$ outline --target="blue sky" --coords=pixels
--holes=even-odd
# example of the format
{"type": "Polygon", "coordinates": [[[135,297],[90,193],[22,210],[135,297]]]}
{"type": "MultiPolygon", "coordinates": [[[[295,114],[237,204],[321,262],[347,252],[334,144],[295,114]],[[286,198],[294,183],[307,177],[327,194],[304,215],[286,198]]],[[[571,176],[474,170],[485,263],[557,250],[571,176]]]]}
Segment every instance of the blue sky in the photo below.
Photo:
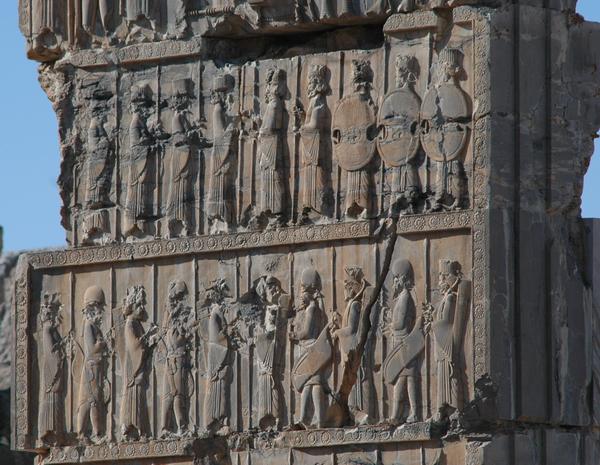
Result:
{"type": "MultiPolygon", "coordinates": [[[[36,63],[26,60],[24,42],[18,30],[17,11],[18,0],[4,0],[5,6],[0,17],[0,42],[3,46],[3,56],[6,72],[0,73],[0,101],[2,105],[0,112],[0,223],[4,228],[4,251],[11,251],[64,245],[64,235],[60,222],[60,201],[56,181],[59,170],[59,155],[57,126],[55,116],[50,104],[37,81],[36,63]]],[[[587,175],[583,203],[583,217],[600,217],[600,203],[593,201],[600,197],[600,160],[593,160],[587,175]]],[[[588,19],[600,22],[600,0],[579,0],[578,11],[588,19]]],[[[596,144],[597,152],[600,153],[600,144],[596,144]]]]}

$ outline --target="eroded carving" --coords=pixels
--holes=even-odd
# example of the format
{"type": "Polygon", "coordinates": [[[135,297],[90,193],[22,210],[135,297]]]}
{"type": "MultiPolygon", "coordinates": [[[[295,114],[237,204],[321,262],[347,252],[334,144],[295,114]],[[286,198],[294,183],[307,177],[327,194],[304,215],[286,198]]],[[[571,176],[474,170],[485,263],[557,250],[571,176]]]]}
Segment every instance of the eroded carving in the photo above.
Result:
{"type": "Polygon", "coordinates": [[[226,305],[226,299],[229,295],[229,288],[225,280],[219,278],[206,290],[206,305],[210,311],[207,331],[208,349],[207,359],[208,363],[207,383],[204,406],[204,415],[205,427],[213,432],[228,428],[229,405],[230,363],[230,355],[229,336],[227,332],[228,325],[225,317],[226,305]]]}
{"type": "Polygon", "coordinates": [[[265,276],[260,278],[254,289],[262,302],[264,313],[263,324],[258,327],[255,344],[258,375],[258,420],[260,429],[278,429],[280,425],[281,413],[283,403],[280,367],[278,360],[281,356],[279,351],[284,348],[279,328],[281,327],[289,301],[282,290],[280,281],[273,276],[265,276]]]}
{"type": "Polygon", "coordinates": [[[151,352],[151,347],[156,343],[156,328],[153,324],[147,331],[141,322],[147,321],[148,315],[146,309],[146,292],[143,286],[133,286],[127,289],[127,293],[122,310],[125,319],[124,326],[124,352],[122,356],[123,378],[123,392],[121,400],[120,417],[120,432],[124,440],[129,441],[147,438],[150,433],[150,428],[146,395],[148,371],[151,352]]]}
{"type": "Polygon", "coordinates": [[[188,293],[186,282],[176,280],[170,282],[165,312],[166,320],[161,332],[162,338],[166,351],[166,366],[164,374],[161,425],[161,437],[165,438],[170,437],[174,434],[180,437],[191,432],[189,428],[189,421],[190,397],[193,392],[192,360],[190,356],[192,352],[194,339],[194,325],[192,309],[187,303],[188,293]]]}
{"type": "Polygon", "coordinates": [[[452,411],[462,407],[464,396],[464,365],[462,348],[466,322],[469,316],[471,292],[471,282],[464,279],[461,266],[458,262],[450,260],[441,260],[439,264],[439,291],[442,297],[435,311],[431,326],[435,347],[435,358],[437,377],[437,416],[448,414],[444,411],[448,408],[452,411]]]}
{"type": "Polygon", "coordinates": [[[370,197],[371,178],[368,167],[375,154],[377,130],[375,105],[371,97],[371,91],[373,79],[373,72],[369,62],[365,60],[352,60],[352,80],[353,92],[341,99],[338,103],[333,116],[333,125],[332,136],[334,152],[339,165],[346,174],[345,206],[344,213],[348,218],[366,218],[370,212],[370,197]]]}
{"type": "Polygon", "coordinates": [[[302,153],[302,170],[300,174],[302,181],[301,203],[302,217],[302,222],[308,222],[317,215],[330,215],[328,201],[326,197],[328,188],[325,169],[331,162],[331,141],[330,137],[331,115],[327,102],[327,96],[332,92],[328,83],[329,71],[325,65],[313,65],[308,77],[308,90],[309,104],[304,117],[304,123],[300,129],[302,153]]]}
{"type": "Polygon", "coordinates": [[[110,197],[114,166],[114,151],[112,141],[109,135],[112,131],[105,115],[109,112],[109,102],[112,97],[112,93],[103,89],[99,89],[93,93],[91,101],[91,117],[87,133],[87,146],[88,154],[85,159],[84,176],[84,212],[82,228],[83,234],[82,240],[83,244],[92,243],[107,244],[111,239],[109,212],[107,208],[114,205],[110,197]]]}
{"type": "MultiPolygon", "coordinates": [[[[356,350],[360,335],[361,317],[365,303],[369,300],[371,292],[370,286],[364,276],[362,268],[355,266],[345,268],[346,277],[344,281],[344,294],[346,302],[346,307],[342,316],[341,327],[333,333],[333,337],[338,340],[342,366],[348,364],[348,353],[356,350]]],[[[348,404],[356,422],[363,423],[368,421],[369,406],[373,402],[370,398],[370,389],[365,385],[371,377],[369,370],[370,366],[369,359],[369,354],[365,354],[362,359],[356,382],[350,394],[348,404]]]]}
{"type": "Polygon", "coordinates": [[[412,265],[409,260],[397,260],[393,265],[392,271],[393,277],[393,307],[390,325],[392,344],[391,349],[383,365],[385,382],[394,386],[390,422],[398,424],[403,422],[403,404],[408,400],[409,411],[405,421],[411,423],[418,421],[418,398],[420,374],[420,357],[425,347],[425,336],[423,330],[423,317],[417,314],[416,304],[413,297],[414,279],[414,273],[412,265]]]}
{"type": "Polygon", "coordinates": [[[131,93],[131,111],[132,115],[129,127],[129,156],[127,174],[127,190],[125,204],[123,235],[127,238],[144,236],[148,234],[147,223],[155,216],[154,190],[156,182],[155,171],[155,159],[157,148],[157,136],[163,134],[162,129],[157,123],[151,124],[150,119],[154,112],[152,89],[148,83],[140,83],[133,86],[131,93]]]}
{"type": "Polygon", "coordinates": [[[60,329],[62,304],[58,293],[44,293],[40,313],[41,337],[41,343],[44,356],[42,360],[41,375],[41,389],[38,434],[43,443],[53,445],[58,444],[64,434],[64,405],[65,391],[66,345],[70,339],[61,336],[60,329]]]}
{"type": "Polygon", "coordinates": [[[420,117],[421,101],[414,89],[414,85],[419,75],[419,64],[415,57],[400,55],[396,58],[395,66],[396,76],[396,88],[385,96],[379,111],[378,122],[380,128],[378,142],[379,153],[392,172],[391,181],[391,198],[390,203],[392,209],[406,210],[410,213],[414,213],[421,196],[422,189],[419,175],[420,117]]]}
{"type": "Polygon", "coordinates": [[[258,162],[261,184],[259,210],[259,214],[271,225],[284,222],[284,210],[285,190],[283,179],[284,158],[283,143],[284,131],[286,127],[286,112],[283,100],[286,94],[286,87],[285,72],[278,68],[270,68],[267,73],[265,85],[265,108],[262,115],[262,120],[258,136],[258,162]]]}
{"type": "Polygon", "coordinates": [[[328,318],[324,306],[321,278],[318,272],[310,267],[302,272],[301,283],[300,300],[297,310],[297,315],[290,333],[290,339],[298,343],[299,353],[292,370],[294,388],[301,394],[301,412],[299,425],[306,428],[312,426],[325,427],[325,400],[326,372],[332,369],[330,365],[333,352],[330,336],[330,330],[328,318]]]}
{"type": "Polygon", "coordinates": [[[84,292],[84,307],[82,311],[84,319],[82,341],[83,361],[81,367],[79,386],[77,421],[77,432],[81,441],[86,442],[90,439],[93,443],[102,441],[105,435],[106,408],[110,397],[110,383],[106,376],[108,365],[109,352],[112,346],[103,333],[102,326],[106,301],[104,292],[99,286],[91,286],[84,292]]]}
{"type": "Polygon", "coordinates": [[[166,213],[167,223],[167,237],[187,236],[191,233],[194,198],[192,190],[191,179],[193,172],[193,158],[194,154],[193,143],[198,137],[197,128],[190,122],[189,101],[192,96],[192,81],[186,78],[177,80],[172,83],[172,94],[170,103],[173,113],[171,124],[170,144],[168,150],[168,156],[170,160],[170,177],[168,185],[168,192],[166,213]]]}
{"type": "Polygon", "coordinates": [[[471,117],[467,97],[458,84],[458,77],[462,70],[461,62],[462,54],[459,50],[447,48],[441,51],[438,58],[437,68],[432,73],[433,84],[424,95],[421,111],[421,139],[425,152],[435,166],[436,171],[435,192],[431,208],[434,211],[445,209],[457,209],[466,207],[467,195],[466,175],[463,164],[464,151],[468,143],[470,132],[469,124],[471,117]]]}
{"type": "Polygon", "coordinates": [[[209,165],[209,190],[207,206],[207,213],[211,226],[211,233],[227,232],[233,223],[234,217],[234,211],[232,185],[232,170],[237,158],[239,129],[235,126],[235,120],[229,116],[229,110],[232,104],[230,76],[226,74],[215,76],[211,91],[211,103],[213,107],[213,129],[212,150],[209,165]]]}

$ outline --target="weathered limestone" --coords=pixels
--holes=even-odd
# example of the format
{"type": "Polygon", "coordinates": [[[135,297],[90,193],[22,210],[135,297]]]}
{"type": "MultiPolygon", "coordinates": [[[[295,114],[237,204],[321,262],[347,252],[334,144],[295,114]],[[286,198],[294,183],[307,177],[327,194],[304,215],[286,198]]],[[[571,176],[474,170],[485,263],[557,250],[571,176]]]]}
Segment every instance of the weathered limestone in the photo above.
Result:
{"type": "Polygon", "coordinates": [[[600,453],[598,418],[597,289],[594,265],[597,227],[580,219],[579,196],[600,118],[600,28],[574,14],[575,1],[441,1],[277,3],[124,2],[118,9],[112,2],[22,2],[22,27],[30,43],[29,56],[42,61],[41,81],[58,114],[62,148],[61,192],[69,249],[27,254],[20,259],[15,290],[15,448],[36,451],[44,464],[149,460],[154,463],[391,464],[595,464],[600,453]]]}
{"type": "Polygon", "coordinates": [[[11,317],[11,309],[13,305],[12,293],[18,254],[12,254],[2,255],[3,245],[3,230],[0,226],[0,452],[4,465],[28,465],[33,463],[33,454],[18,452],[10,450],[11,434],[11,385],[12,373],[11,366],[13,358],[13,341],[11,317]]]}

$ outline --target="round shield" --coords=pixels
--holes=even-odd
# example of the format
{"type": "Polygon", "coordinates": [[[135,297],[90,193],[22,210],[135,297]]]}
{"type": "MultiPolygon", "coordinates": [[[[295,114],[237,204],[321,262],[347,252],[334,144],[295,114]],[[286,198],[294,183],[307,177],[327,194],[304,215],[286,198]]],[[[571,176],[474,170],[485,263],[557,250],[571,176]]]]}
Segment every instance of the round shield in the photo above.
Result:
{"type": "Polygon", "coordinates": [[[332,137],[334,152],[340,166],[347,171],[355,171],[364,168],[373,158],[376,148],[376,139],[377,133],[375,107],[366,99],[358,94],[351,94],[341,99],[338,103],[333,116],[333,126],[332,137]]]}
{"type": "Polygon", "coordinates": [[[393,91],[385,97],[378,115],[379,134],[377,145],[381,156],[389,167],[398,167],[405,164],[417,155],[420,143],[419,138],[420,113],[421,103],[420,99],[411,89],[401,88],[393,91]]]}
{"type": "Polygon", "coordinates": [[[454,84],[447,83],[440,86],[429,89],[425,95],[421,110],[421,142],[428,157],[437,162],[451,161],[459,157],[467,144],[469,133],[469,128],[465,123],[470,117],[468,103],[462,90],[454,84]]]}

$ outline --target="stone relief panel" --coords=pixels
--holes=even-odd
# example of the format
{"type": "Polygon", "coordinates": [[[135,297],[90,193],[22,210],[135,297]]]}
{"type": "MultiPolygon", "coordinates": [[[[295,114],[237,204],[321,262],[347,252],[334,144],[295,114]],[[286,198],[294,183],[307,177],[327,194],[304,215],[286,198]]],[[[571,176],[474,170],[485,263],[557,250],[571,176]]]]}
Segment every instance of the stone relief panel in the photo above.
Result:
{"type": "Polygon", "coordinates": [[[276,230],[295,225],[315,225],[469,209],[473,206],[472,102],[472,34],[468,24],[453,27],[443,47],[432,47],[427,30],[415,31],[410,41],[392,34],[389,45],[379,49],[308,55],[285,59],[266,59],[241,65],[217,66],[213,63],[187,59],[167,65],[134,65],[121,72],[76,72],[74,76],[79,111],[86,115],[75,123],[64,117],[65,137],[78,151],[68,150],[65,165],[73,165],[72,179],[63,176],[64,215],[73,245],[91,245],[266,230],[276,230]]]}
{"type": "Polygon", "coordinates": [[[291,435],[339,426],[377,426],[418,425],[419,437],[427,438],[430,421],[442,422],[473,398],[470,235],[460,231],[432,235],[414,234],[397,238],[389,271],[382,269],[387,244],[363,240],[344,240],[330,246],[277,247],[240,255],[229,252],[199,256],[166,257],[158,260],[33,271],[31,319],[40,327],[31,338],[37,354],[29,375],[41,405],[36,418],[29,418],[36,447],[61,449],[79,442],[100,450],[104,445],[152,443],[156,441],[191,440],[254,431],[291,435]],[[348,402],[350,415],[343,425],[336,421],[337,395],[349,355],[358,345],[366,314],[371,327],[348,402]]]}

